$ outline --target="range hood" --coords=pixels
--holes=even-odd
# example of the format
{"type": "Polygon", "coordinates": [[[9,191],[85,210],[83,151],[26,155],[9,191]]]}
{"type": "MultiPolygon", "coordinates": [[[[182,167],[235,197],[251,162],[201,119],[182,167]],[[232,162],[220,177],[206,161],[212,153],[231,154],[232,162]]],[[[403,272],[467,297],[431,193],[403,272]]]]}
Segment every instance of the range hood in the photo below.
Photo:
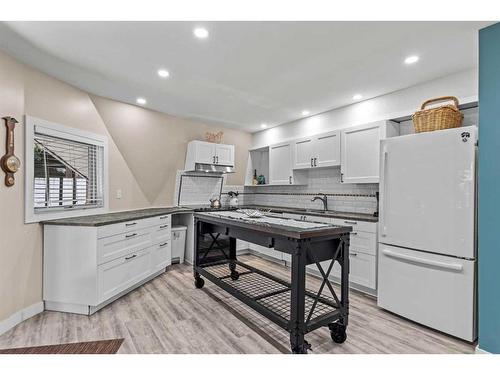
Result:
{"type": "Polygon", "coordinates": [[[234,173],[234,145],[219,144],[195,140],[189,142],[187,148],[186,158],[184,171],[194,173],[220,174],[234,173]]]}
{"type": "Polygon", "coordinates": [[[194,168],[194,170],[186,171],[187,172],[201,172],[208,173],[221,174],[234,173],[234,167],[232,166],[228,166],[216,164],[195,163],[194,168]]]}

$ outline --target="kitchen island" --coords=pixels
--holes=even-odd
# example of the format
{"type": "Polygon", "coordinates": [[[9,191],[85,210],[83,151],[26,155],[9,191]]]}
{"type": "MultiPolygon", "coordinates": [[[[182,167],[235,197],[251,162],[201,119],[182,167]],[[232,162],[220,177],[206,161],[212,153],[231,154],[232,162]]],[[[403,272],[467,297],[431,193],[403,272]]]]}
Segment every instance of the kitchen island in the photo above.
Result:
{"type": "Polygon", "coordinates": [[[194,275],[196,288],[204,287],[204,277],[269,319],[290,333],[290,345],[293,353],[306,353],[311,347],[304,338],[305,334],[323,326],[329,326],[333,342],[342,343],[347,339],[346,330],[348,322],[349,256],[349,235],[352,227],[279,218],[265,215],[259,218],[251,218],[239,211],[223,212],[195,213],[194,218],[195,224],[194,275]],[[274,248],[274,249],[291,255],[291,283],[283,280],[237,260],[236,253],[236,239],[274,248]],[[317,292],[306,290],[306,266],[315,263],[323,279],[321,286],[317,292]],[[336,294],[328,278],[335,262],[339,263],[341,270],[340,299],[336,294]],[[331,260],[328,269],[324,270],[320,262],[331,260]],[[325,286],[332,296],[323,295],[325,286]]]}

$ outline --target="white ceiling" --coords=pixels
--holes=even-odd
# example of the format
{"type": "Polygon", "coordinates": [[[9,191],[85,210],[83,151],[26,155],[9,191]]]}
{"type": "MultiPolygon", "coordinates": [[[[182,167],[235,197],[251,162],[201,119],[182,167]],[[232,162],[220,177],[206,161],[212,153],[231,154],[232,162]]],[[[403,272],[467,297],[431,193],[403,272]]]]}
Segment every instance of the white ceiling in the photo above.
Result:
{"type": "Polygon", "coordinates": [[[257,132],[263,122],[273,126],[300,118],[302,109],[307,109],[313,114],[350,104],[354,93],[360,93],[367,99],[477,66],[477,30],[489,24],[484,22],[113,22],[9,22],[0,24],[0,47],[19,59],[49,74],[91,93],[134,104],[137,97],[147,98],[147,108],[215,124],[257,132]],[[196,39],[191,32],[196,25],[206,27],[211,34],[204,40],[196,39]],[[402,61],[410,54],[420,55],[420,62],[407,67],[402,61]],[[159,68],[167,68],[172,76],[161,80],[156,73],[159,68]]]}

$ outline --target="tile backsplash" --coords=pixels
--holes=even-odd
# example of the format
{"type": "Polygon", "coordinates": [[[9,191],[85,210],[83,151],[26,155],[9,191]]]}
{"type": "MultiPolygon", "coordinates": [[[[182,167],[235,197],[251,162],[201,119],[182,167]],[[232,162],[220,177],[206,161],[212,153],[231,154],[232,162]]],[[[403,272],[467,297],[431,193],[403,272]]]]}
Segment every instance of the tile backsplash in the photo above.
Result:
{"type": "Polygon", "coordinates": [[[340,181],[340,168],[322,168],[320,169],[312,169],[308,171],[307,185],[295,186],[241,186],[227,185],[223,187],[223,191],[222,202],[225,203],[227,198],[226,192],[231,190],[239,192],[239,205],[248,204],[292,207],[297,208],[302,208],[321,209],[323,206],[321,201],[312,202],[311,199],[318,194],[326,194],[328,197],[328,206],[329,210],[373,214],[377,209],[377,201],[375,195],[379,188],[377,184],[342,184],[340,181]]]}
{"type": "Polygon", "coordinates": [[[219,195],[222,185],[221,203],[228,206],[229,200],[228,191],[235,191],[239,193],[239,205],[254,205],[277,206],[299,208],[321,209],[323,206],[321,201],[312,202],[311,199],[318,194],[326,194],[328,198],[328,209],[337,211],[373,214],[377,209],[376,191],[378,193],[378,184],[341,184],[340,179],[340,168],[320,168],[307,171],[307,185],[293,186],[259,186],[225,185],[225,177],[202,174],[198,175],[178,173],[177,178],[174,201],[180,205],[208,205],[211,197],[219,195]]]}
{"type": "Polygon", "coordinates": [[[198,174],[194,174],[192,173],[188,174],[178,171],[176,178],[176,184],[174,200],[175,204],[180,206],[187,205],[210,205],[210,199],[214,197],[219,197],[221,191],[221,187],[224,183],[225,177],[216,175],[198,174]]]}

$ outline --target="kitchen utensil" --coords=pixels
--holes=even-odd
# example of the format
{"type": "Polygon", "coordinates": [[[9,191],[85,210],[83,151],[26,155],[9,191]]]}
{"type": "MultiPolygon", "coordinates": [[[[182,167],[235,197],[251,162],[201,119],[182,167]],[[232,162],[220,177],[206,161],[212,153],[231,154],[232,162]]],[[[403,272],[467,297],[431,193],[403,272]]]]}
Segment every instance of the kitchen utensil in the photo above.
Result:
{"type": "Polygon", "coordinates": [[[221,204],[220,199],[219,197],[215,197],[217,198],[209,199],[210,203],[210,207],[213,208],[217,209],[221,208],[221,204]]]}
{"type": "Polygon", "coordinates": [[[238,197],[239,193],[238,192],[230,191],[229,190],[228,194],[230,198],[229,201],[229,206],[232,207],[237,207],[238,205],[238,197]]]}
{"type": "Polygon", "coordinates": [[[246,215],[247,217],[252,218],[262,218],[264,215],[264,213],[260,211],[251,209],[242,209],[237,211],[240,212],[246,215]]]}

